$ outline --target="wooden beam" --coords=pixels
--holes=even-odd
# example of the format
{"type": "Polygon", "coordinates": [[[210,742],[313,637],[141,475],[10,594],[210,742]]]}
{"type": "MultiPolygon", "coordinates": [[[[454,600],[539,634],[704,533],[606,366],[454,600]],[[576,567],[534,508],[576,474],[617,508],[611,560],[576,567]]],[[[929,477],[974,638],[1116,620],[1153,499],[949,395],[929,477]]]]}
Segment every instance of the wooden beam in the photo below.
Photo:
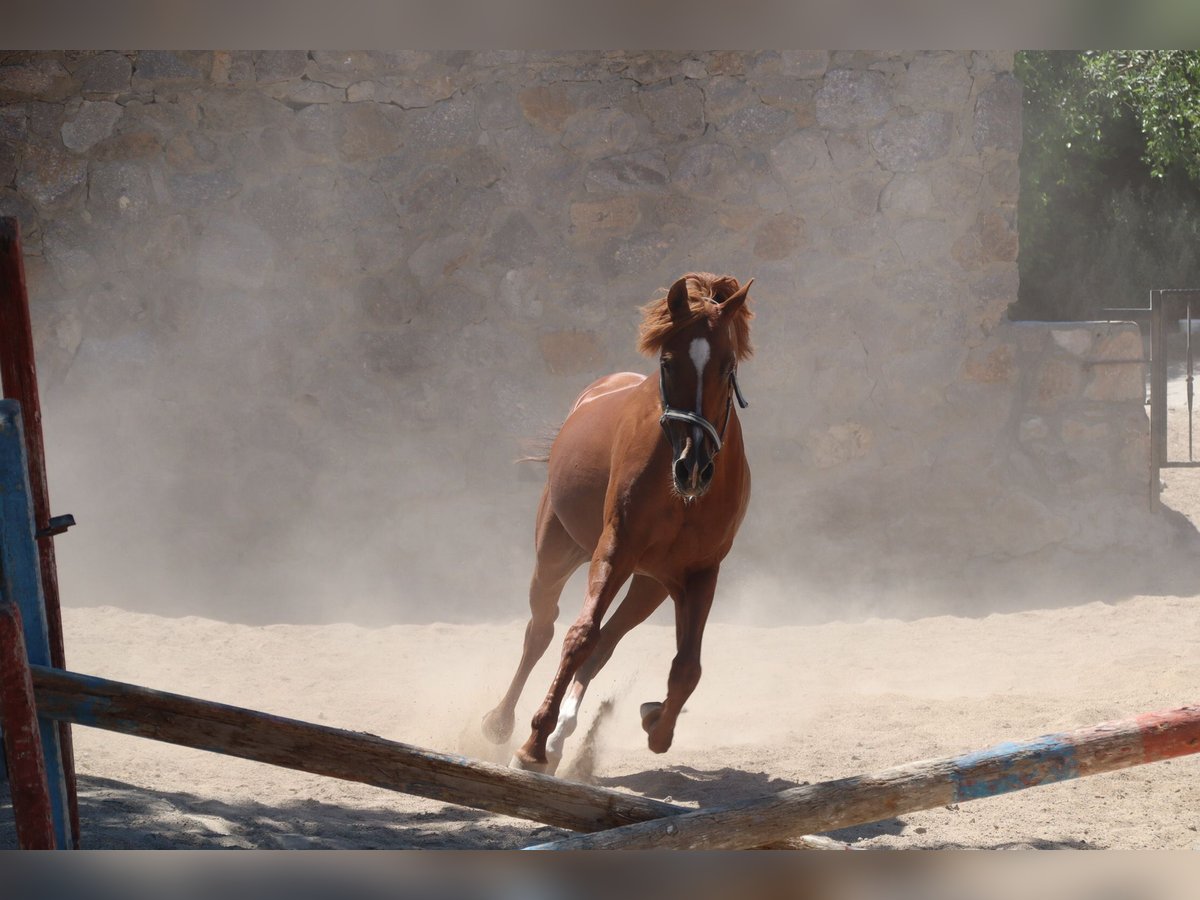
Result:
{"type": "MultiPolygon", "coordinates": [[[[42,716],[337,778],[578,831],[593,831],[688,812],[688,807],[424,749],[361,732],[354,732],[33,664],[31,668],[38,713],[42,716]]],[[[780,846],[843,850],[846,846],[828,838],[804,835],[780,846]]]]}
{"type": "Polygon", "coordinates": [[[687,808],[651,799],[427,750],[364,733],[349,731],[36,665],[31,668],[39,714],[58,720],[124,733],[342,779],[575,830],[589,831],[685,812],[687,808]]]}
{"type": "Polygon", "coordinates": [[[19,609],[14,604],[0,602],[0,722],[3,726],[3,742],[18,842],[20,849],[56,849],[56,843],[51,801],[28,660],[19,609]]]}
{"type": "Polygon", "coordinates": [[[898,766],[882,772],[798,787],[766,797],[540,845],[530,849],[745,849],[799,834],[856,826],[904,814],[1200,752],[1200,706],[1191,706],[1015,743],[1003,743],[980,752],[898,766]]]}
{"type": "MultiPolygon", "coordinates": [[[[22,414],[35,533],[47,530],[51,516],[39,394],[30,314],[18,220],[14,217],[0,217],[0,381],[4,397],[18,401],[22,414]]],[[[40,576],[52,665],[61,668],[66,666],[53,535],[48,534],[37,541],[40,576]]],[[[58,742],[63,765],[73,847],[78,847],[79,829],[73,750],[69,725],[60,724],[58,742]]]]}

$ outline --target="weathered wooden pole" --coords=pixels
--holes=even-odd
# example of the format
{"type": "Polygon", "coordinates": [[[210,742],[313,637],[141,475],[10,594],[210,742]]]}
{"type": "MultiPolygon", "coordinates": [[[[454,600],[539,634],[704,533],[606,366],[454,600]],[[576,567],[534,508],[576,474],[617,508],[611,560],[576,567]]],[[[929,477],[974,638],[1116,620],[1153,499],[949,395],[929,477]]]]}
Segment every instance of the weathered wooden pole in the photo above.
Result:
{"type": "Polygon", "coordinates": [[[898,766],[882,772],[792,788],[775,795],[539,845],[532,849],[744,849],[785,839],[790,835],[821,832],[864,824],[899,815],[1200,752],[1200,706],[1191,706],[1015,743],[1003,743],[980,752],[898,766]]]}
{"type": "Polygon", "coordinates": [[[39,715],[356,782],[576,830],[595,830],[684,812],[687,808],[612,790],[598,788],[423,749],[365,733],[349,731],[41,666],[31,667],[39,715]]]}
{"type": "Polygon", "coordinates": [[[3,743],[18,843],[20,849],[55,849],[56,843],[51,800],[28,659],[19,609],[13,604],[0,602],[0,722],[3,726],[3,743]]]}
{"type": "MultiPolygon", "coordinates": [[[[52,665],[61,668],[65,666],[65,658],[53,534],[50,525],[50,509],[41,412],[34,354],[32,330],[18,220],[14,217],[0,217],[0,381],[4,397],[18,401],[22,412],[35,525],[41,582],[52,665]]],[[[60,724],[59,744],[64,768],[73,847],[78,847],[79,827],[72,740],[69,725],[60,724]]]]}
{"type": "MultiPolygon", "coordinates": [[[[356,782],[577,831],[592,831],[688,812],[688,807],[415,747],[362,732],[349,731],[42,666],[31,667],[38,712],[41,716],[356,782]]],[[[789,845],[823,849],[846,849],[830,838],[794,835],[789,845]]]]}

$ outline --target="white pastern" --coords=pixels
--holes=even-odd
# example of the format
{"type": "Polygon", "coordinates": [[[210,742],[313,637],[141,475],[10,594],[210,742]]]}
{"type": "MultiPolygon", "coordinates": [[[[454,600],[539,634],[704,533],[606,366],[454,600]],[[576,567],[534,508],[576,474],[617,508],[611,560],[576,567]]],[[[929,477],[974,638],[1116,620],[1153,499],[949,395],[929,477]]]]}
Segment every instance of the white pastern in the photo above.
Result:
{"type": "Polygon", "coordinates": [[[579,698],[575,696],[569,696],[563,700],[561,707],[556,729],[548,738],[546,747],[547,753],[557,756],[561,755],[564,740],[573,733],[576,727],[579,702],[579,698]]]}

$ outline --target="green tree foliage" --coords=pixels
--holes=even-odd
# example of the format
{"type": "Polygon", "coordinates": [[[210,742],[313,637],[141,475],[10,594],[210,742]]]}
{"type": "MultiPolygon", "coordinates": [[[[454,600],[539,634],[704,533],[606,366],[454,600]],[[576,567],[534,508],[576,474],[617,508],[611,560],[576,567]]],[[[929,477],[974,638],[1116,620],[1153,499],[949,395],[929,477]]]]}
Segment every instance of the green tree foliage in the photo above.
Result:
{"type": "Polygon", "coordinates": [[[1020,238],[1021,295],[1010,314],[1013,318],[1060,319],[1110,318],[1106,308],[1144,306],[1152,288],[1200,287],[1200,51],[1040,51],[1017,54],[1017,73],[1024,83],[1024,141],[1021,155],[1020,238]]]}

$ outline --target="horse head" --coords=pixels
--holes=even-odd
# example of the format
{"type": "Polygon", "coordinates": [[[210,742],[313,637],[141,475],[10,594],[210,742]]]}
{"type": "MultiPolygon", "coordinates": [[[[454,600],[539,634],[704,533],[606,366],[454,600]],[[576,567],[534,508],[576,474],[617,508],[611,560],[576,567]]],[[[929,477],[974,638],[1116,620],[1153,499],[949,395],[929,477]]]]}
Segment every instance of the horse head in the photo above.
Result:
{"type": "Polygon", "coordinates": [[[708,490],[716,471],[716,458],[722,447],[735,399],[745,407],[736,379],[737,364],[750,355],[748,291],[753,279],[741,287],[733,277],[690,273],[676,281],[664,296],[645,309],[640,345],[643,352],[658,354],[660,369],[659,380],[662,409],[660,422],[672,451],[672,479],[676,492],[689,502],[701,496],[708,490]]]}

